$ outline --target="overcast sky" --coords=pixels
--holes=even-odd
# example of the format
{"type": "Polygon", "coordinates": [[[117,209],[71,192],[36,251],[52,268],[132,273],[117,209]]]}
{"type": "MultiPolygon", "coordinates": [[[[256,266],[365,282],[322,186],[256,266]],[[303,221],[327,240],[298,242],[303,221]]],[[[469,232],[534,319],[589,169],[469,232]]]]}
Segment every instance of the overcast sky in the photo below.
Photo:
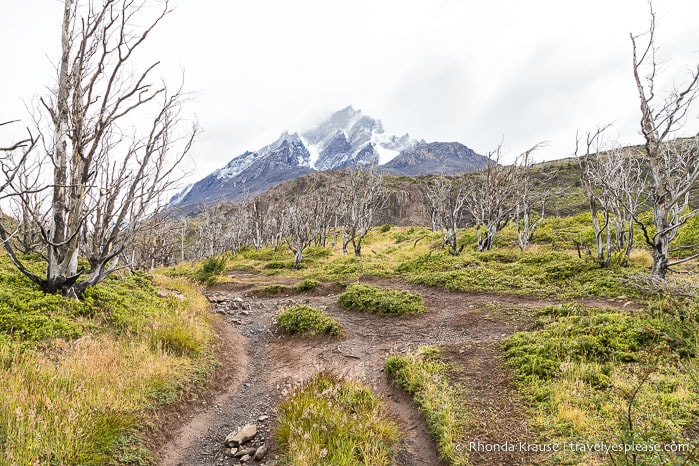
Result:
{"type": "MultiPolygon", "coordinates": [[[[161,60],[160,75],[176,82],[180,67],[184,68],[186,85],[195,97],[185,110],[197,117],[204,130],[193,151],[197,166],[190,180],[197,180],[246,150],[254,150],[274,140],[284,130],[303,131],[348,104],[382,120],[386,131],[432,141],[459,141],[481,153],[490,151],[504,138],[506,149],[515,154],[542,140],[549,144],[537,154],[539,160],[566,157],[573,151],[576,130],[594,129],[597,124],[615,123],[614,137],[625,143],[638,143],[638,100],[632,75],[629,32],[640,33],[648,28],[648,9],[645,0],[354,0],[350,1],[308,0],[172,0],[177,7],[151,39],[142,59],[161,60]]],[[[26,117],[24,106],[54,81],[52,63],[58,55],[62,0],[2,0],[0,38],[0,121],[26,117]]],[[[689,68],[699,62],[699,0],[656,0],[658,43],[667,85],[686,83],[689,68]]],[[[688,131],[695,134],[699,126],[696,110],[688,123],[688,131]]]]}

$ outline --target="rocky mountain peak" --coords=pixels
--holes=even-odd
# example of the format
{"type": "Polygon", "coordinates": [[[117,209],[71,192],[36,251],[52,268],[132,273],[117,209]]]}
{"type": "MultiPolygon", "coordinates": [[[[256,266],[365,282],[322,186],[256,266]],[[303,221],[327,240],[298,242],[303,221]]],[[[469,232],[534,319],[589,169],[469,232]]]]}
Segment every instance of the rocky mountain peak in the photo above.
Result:
{"type": "Polygon", "coordinates": [[[336,112],[315,127],[301,133],[285,131],[273,142],[255,151],[247,151],[231,160],[227,165],[187,188],[173,198],[170,205],[184,206],[225,201],[232,201],[262,193],[283,181],[299,177],[315,171],[326,171],[357,167],[374,166],[391,173],[413,176],[430,173],[452,174],[479,168],[485,164],[485,158],[459,143],[427,143],[423,140],[417,141],[406,134],[399,136],[386,133],[380,120],[364,114],[350,105],[336,112]]]}

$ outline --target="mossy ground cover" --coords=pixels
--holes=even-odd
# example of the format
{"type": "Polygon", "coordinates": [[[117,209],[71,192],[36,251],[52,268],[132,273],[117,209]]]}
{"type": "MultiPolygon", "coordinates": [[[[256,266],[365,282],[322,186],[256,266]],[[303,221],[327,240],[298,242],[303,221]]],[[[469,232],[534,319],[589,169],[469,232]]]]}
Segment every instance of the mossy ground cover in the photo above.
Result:
{"type": "Polygon", "coordinates": [[[276,436],[280,446],[285,453],[279,463],[293,466],[322,465],[351,466],[358,465],[377,466],[393,464],[400,433],[398,425],[387,417],[384,405],[368,388],[356,382],[341,379],[328,374],[319,374],[297,390],[280,405],[276,436]]]}
{"type": "Polygon", "coordinates": [[[0,457],[9,464],[115,464],[128,461],[137,464],[148,464],[153,460],[138,438],[139,428],[144,427],[150,411],[178,398],[179,394],[196,383],[203,382],[215,365],[214,356],[208,351],[211,333],[205,299],[185,280],[136,274],[110,277],[104,283],[86,291],[84,300],[76,301],[53,295],[45,295],[17,273],[5,257],[0,255],[0,457]]]}
{"type": "Polygon", "coordinates": [[[668,451],[633,453],[591,454],[560,454],[550,459],[557,464],[585,464],[597,461],[612,464],[694,464],[698,459],[696,432],[699,425],[699,330],[697,304],[678,300],[674,304],[692,310],[683,318],[657,312],[586,308],[578,305],[551,306],[540,311],[539,328],[534,331],[516,334],[506,340],[503,349],[515,373],[517,381],[531,408],[532,422],[550,441],[561,445],[567,442],[595,444],[690,445],[688,452],[668,451]]]}

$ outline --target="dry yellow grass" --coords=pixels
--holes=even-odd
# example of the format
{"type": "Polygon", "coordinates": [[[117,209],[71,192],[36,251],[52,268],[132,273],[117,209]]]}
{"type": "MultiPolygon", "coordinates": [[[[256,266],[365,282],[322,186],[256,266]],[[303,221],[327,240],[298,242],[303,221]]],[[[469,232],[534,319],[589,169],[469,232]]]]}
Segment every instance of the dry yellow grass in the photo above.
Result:
{"type": "MultiPolygon", "coordinates": [[[[194,358],[153,344],[153,337],[158,328],[151,327],[138,334],[105,332],[91,333],[71,342],[59,339],[33,346],[5,340],[0,343],[0,464],[15,465],[56,464],[103,464],[111,458],[116,446],[144,420],[149,408],[176,398],[178,387],[188,380],[208,362],[205,357],[194,358]]],[[[191,340],[205,347],[211,334],[205,299],[183,281],[159,278],[159,284],[171,290],[177,290],[178,297],[156,314],[154,321],[162,326],[177,325],[184,329],[191,340]]]]}

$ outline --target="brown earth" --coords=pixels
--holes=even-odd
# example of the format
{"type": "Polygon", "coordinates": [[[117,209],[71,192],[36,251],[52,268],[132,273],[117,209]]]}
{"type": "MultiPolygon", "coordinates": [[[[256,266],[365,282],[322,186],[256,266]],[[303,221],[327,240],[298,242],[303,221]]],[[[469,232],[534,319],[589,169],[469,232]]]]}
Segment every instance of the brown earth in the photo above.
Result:
{"type": "MultiPolygon", "coordinates": [[[[345,311],[337,306],[337,289],[322,286],[310,294],[269,295],[259,285],[260,278],[240,273],[232,276],[233,281],[208,290],[209,299],[222,302],[212,305],[212,310],[221,314],[226,323],[219,328],[221,366],[212,385],[202,396],[181,405],[165,419],[166,433],[157,439],[161,446],[157,454],[162,466],[227,466],[238,463],[238,459],[225,457],[223,444],[226,435],[247,423],[258,424],[258,444],[265,444],[272,450],[265,460],[272,465],[277,455],[273,434],[277,404],[299,385],[322,370],[360,380],[372,388],[385,401],[390,413],[401,425],[404,435],[396,460],[398,465],[443,465],[426,423],[409,396],[389,382],[383,372],[384,361],[389,355],[409,352],[422,345],[439,345],[456,369],[456,375],[468,389],[467,407],[473,418],[463,438],[464,447],[472,441],[487,443],[535,441],[527,425],[526,416],[512,383],[511,373],[502,360],[499,344],[503,338],[532,326],[535,308],[552,304],[557,301],[493,294],[470,294],[410,285],[397,280],[367,279],[364,283],[421,292],[429,311],[419,316],[395,317],[345,311]],[[311,339],[293,338],[280,333],[274,320],[279,310],[293,303],[308,304],[322,308],[342,324],[345,335],[338,339],[319,337],[311,339]]],[[[469,454],[474,465],[529,465],[535,458],[532,454],[519,452],[502,454],[475,451],[469,454]]],[[[268,283],[294,285],[289,280],[268,283]]]]}

